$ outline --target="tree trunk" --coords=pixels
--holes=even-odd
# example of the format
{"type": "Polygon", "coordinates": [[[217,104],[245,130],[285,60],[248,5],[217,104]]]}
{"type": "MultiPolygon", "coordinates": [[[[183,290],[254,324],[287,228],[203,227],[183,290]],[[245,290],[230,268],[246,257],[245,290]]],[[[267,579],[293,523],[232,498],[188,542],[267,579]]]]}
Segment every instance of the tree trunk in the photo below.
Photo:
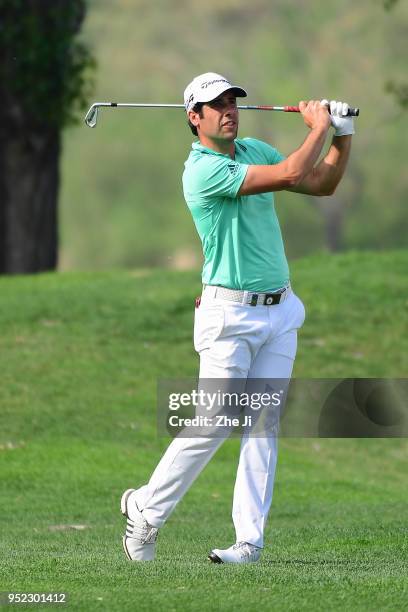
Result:
{"type": "Polygon", "coordinates": [[[16,129],[14,133],[8,122],[7,135],[0,129],[0,274],[30,273],[55,269],[57,262],[57,203],[59,183],[59,168],[60,136],[58,128],[46,128],[42,131],[38,129],[29,133],[16,129]]]}
{"type": "Polygon", "coordinates": [[[330,252],[335,252],[345,249],[344,233],[344,225],[348,209],[351,203],[358,205],[362,197],[365,186],[365,178],[358,162],[354,159],[352,164],[350,163],[347,169],[347,176],[340,192],[328,197],[315,197],[314,201],[324,218],[325,238],[326,245],[330,252]]]}
{"type": "Polygon", "coordinates": [[[84,19],[86,0],[0,0],[0,274],[30,273],[55,269],[57,262],[57,204],[59,181],[60,133],[64,126],[69,124],[84,101],[85,87],[84,70],[92,65],[92,58],[84,46],[74,39],[84,19]]]}
{"type": "Polygon", "coordinates": [[[342,250],[343,246],[343,227],[345,211],[345,201],[341,198],[334,195],[329,198],[322,197],[318,198],[314,198],[318,207],[323,215],[325,230],[325,240],[327,248],[332,252],[336,252],[342,250]]]}

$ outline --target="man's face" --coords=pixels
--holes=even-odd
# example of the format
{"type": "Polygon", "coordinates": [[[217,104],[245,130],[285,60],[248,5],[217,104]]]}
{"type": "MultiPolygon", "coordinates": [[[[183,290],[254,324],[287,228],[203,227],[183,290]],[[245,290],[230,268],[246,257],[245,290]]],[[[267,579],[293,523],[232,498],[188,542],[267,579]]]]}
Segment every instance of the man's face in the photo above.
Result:
{"type": "Polygon", "coordinates": [[[212,101],[204,104],[202,108],[201,117],[198,113],[194,113],[190,119],[198,129],[200,138],[215,140],[219,140],[232,142],[237,136],[239,118],[235,95],[231,91],[227,91],[212,101]]]}

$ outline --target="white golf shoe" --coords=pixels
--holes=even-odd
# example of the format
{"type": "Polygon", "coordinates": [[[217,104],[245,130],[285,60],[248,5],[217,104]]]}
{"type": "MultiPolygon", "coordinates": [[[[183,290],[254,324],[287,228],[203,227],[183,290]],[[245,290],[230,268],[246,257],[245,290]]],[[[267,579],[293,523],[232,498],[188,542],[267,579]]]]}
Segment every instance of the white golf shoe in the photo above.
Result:
{"type": "Polygon", "coordinates": [[[262,549],[246,542],[239,542],[226,549],[213,549],[207,558],[214,563],[250,563],[258,561],[260,557],[262,549]]]}
{"type": "Polygon", "coordinates": [[[127,526],[125,534],[123,537],[123,545],[124,551],[128,559],[132,561],[150,561],[154,559],[155,553],[155,545],[158,533],[158,528],[153,527],[145,520],[136,503],[135,497],[136,489],[128,489],[123,494],[121,500],[121,511],[123,515],[127,517],[127,526]]]}

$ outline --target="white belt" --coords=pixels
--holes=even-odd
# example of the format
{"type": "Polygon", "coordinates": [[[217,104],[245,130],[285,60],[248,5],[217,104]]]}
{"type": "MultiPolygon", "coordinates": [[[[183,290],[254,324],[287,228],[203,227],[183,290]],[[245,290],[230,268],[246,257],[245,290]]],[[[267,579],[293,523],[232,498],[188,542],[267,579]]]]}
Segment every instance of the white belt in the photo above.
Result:
{"type": "Polygon", "coordinates": [[[279,304],[288,298],[291,292],[291,287],[289,285],[274,292],[262,293],[231,289],[219,286],[209,285],[203,285],[203,294],[207,297],[217,298],[241,303],[242,304],[247,304],[252,306],[263,305],[269,306],[279,304]]]}

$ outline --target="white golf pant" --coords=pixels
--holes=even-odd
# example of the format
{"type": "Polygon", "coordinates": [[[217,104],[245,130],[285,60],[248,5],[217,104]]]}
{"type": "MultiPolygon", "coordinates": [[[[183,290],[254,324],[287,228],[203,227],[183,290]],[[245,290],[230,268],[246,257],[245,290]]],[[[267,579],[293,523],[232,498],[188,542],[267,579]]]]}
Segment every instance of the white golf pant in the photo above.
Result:
{"type": "MultiPolygon", "coordinates": [[[[291,291],[283,302],[270,306],[254,306],[213,298],[211,294],[212,287],[207,287],[203,294],[200,305],[195,312],[194,339],[195,348],[200,356],[200,379],[231,378],[241,379],[250,384],[250,379],[290,379],[297,348],[297,330],[304,323],[305,313],[301,300],[291,291]]],[[[244,541],[262,547],[265,524],[271,504],[277,456],[277,436],[256,437],[244,433],[241,440],[240,453],[234,492],[232,516],[236,532],[236,541],[244,541]]],[[[145,519],[152,525],[160,528],[171,514],[177,504],[223,442],[226,437],[196,437],[177,437],[171,442],[152,475],[148,484],[138,489],[136,499],[145,519]]]]}

